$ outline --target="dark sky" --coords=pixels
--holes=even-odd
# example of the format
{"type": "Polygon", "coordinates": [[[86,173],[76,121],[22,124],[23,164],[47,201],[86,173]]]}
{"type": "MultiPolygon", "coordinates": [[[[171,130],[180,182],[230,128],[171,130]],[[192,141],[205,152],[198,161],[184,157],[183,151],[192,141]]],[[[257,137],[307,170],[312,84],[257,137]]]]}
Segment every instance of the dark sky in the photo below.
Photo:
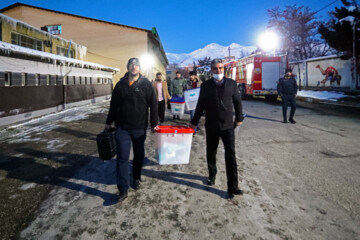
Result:
{"type": "MultiPolygon", "coordinates": [[[[59,1],[55,0],[23,0],[22,3],[64,12],[118,23],[146,29],[150,29],[156,27],[166,52],[179,53],[189,53],[206,45],[214,42],[224,46],[236,43],[247,46],[252,45],[256,45],[259,34],[265,31],[268,22],[267,9],[278,6],[282,9],[286,5],[308,6],[311,10],[316,11],[322,9],[316,16],[322,19],[328,18],[328,12],[342,5],[341,1],[327,0],[240,0],[217,1],[213,0],[195,1],[197,0],[183,0],[179,1],[171,0],[150,0],[142,1],[130,0],[126,1],[120,0],[63,0],[59,1]]],[[[17,2],[13,0],[0,0],[0,9],[17,2]]]]}

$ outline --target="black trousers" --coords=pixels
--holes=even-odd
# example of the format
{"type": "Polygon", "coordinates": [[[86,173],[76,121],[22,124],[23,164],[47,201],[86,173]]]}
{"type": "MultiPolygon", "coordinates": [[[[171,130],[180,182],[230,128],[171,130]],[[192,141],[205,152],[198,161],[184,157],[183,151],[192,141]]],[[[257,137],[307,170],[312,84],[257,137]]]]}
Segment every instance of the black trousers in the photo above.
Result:
{"type": "Polygon", "coordinates": [[[163,101],[158,101],[158,113],[159,119],[161,123],[164,122],[165,116],[165,100],[161,100],[163,101]]]}
{"type": "Polygon", "coordinates": [[[296,99],[294,95],[283,95],[282,97],[282,101],[283,115],[284,121],[287,121],[287,113],[288,103],[291,107],[290,116],[290,118],[294,118],[293,117],[295,113],[296,107],[296,99]]]}
{"type": "Polygon", "coordinates": [[[206,128],[206,141],[207,159],[209,174],[209,178],[215,178],[217,172],[216,161],[216,155],[220,137],[224,145],[225,151],[225,159],[227,179],[228,190],[231,189],[238,189],[238,176],[236,159],[235,154],[235,142],[234,129],[222,130],[224,131],[210,129],[206,128]]]}

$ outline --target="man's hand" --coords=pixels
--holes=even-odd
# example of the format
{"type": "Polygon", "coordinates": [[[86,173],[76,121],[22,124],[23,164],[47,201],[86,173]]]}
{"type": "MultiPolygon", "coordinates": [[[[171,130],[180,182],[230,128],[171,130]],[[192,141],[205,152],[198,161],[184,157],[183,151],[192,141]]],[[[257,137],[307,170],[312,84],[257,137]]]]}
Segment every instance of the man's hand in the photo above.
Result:
{"type": "Polygon", "coordinates": [[[195,130],[196,126],[190,123],[189,126],[191,128],[195,130]]]}
{"type": "Polygon", "coordinates": [[[241,126],[243,122],[236,122],[236,126],[241,126]]]}
{"type": "Polygon", "coordinates": [[[158,128],[158,125],[153,128],[151,128],[151,132],[154,133],[155,133],[157,128],[158,128]]]}
{"type": "Polygon", "coordinates": [[[105,124],[105,130],[108,131],[110,130],[111,126],[112,125],[105,124]]]}

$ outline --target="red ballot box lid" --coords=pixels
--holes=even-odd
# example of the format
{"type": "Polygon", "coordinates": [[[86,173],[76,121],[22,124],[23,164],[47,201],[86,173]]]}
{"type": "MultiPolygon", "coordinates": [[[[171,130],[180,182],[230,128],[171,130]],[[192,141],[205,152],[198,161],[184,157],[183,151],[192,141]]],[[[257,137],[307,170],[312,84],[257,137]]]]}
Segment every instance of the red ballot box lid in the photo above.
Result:
{"type": "Polygon", "coordinates": [[[156,132],[159,133],[186,133],[190,134],[195,132],[194,129],[191,128],[186,126],[157,126],[155,129],[156,132]]]}

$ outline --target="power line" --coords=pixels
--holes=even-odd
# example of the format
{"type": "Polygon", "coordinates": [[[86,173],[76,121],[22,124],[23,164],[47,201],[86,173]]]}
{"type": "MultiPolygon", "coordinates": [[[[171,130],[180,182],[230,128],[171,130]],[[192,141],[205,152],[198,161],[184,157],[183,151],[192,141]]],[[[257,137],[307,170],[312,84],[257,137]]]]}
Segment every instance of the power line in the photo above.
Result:
{"type": "Polygon", "coordinates": [[[318,10],[313,13],[313,15],[314,15],[328,7],[337,2],[339,0],[336,0],[332,2],[318,10]]]}

